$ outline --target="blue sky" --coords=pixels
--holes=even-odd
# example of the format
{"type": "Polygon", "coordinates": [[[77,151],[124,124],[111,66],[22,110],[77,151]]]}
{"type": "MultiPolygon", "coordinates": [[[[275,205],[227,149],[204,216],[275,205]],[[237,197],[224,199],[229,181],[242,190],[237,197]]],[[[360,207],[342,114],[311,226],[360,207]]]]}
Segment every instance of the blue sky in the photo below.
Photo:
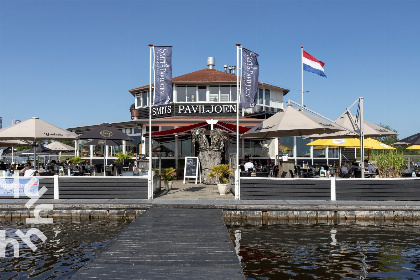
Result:
{"type": "Polygon", "coordinates": [[[195,0],[141,1],[113,0],[0,0],[0,115],[3,119],[3,127],[10,125],[12,118],[23,120],[35,116],[63,128],[107,122],[125,121],[130,119],[129,107],[135,100],[127,90],[149,84],[149,45],[173,45],[173,77],[206,68],[207,56],[216,57],[216,69],[223,70],[223,64],[236,65],[236,43],[240,43],[245,47],[259,54],[260,81],[290,89],[284,100],[301,101],[301,46],[316,58],[325,62],[326,79],[308,72],[304,73],[305,104],[310,108],[334,120],[359,97],[364,97],[365,119],[378,124],[385,124],[398,131],[400,139],[420,132],[419,111],[420,20],[420,0],[307,1],[295,0],[213,1],[195,0]]]}

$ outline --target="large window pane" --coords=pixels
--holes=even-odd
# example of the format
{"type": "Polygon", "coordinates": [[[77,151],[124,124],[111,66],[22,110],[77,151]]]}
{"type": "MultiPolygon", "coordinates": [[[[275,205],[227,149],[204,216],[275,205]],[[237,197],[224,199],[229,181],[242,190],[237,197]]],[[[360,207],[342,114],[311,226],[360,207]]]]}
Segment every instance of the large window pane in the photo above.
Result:
{"type": "Polygon", "coordinates": [[[258,94],[258,99],[257,104],[259,104],[263,105],[264,91],[263,89],[259,89],[258,94]]]}
{"type": "Polygon", "coordinates": [[[136,94],[135,103],[135,107],[137,108],[142,106],[141,99],[141,94],[136,94]]]}
{"type": "Polygon", "coordinates": [[[184,86],[177,86],[177,101],[180,102],[185,102],[186,100],[186,87],[184,86]]]}
{"type": "Polygon", "coordinates": [[[221,86],[220,89],[220,101],[223,102],[227,102],[229,101],[230,93],[230,86],[221,86]]]}
{"type": "Polygon", "coordinates": [[[192,156],[192,142],[191,138],[187,138],[185,139],[178,139],[178,150],[179,156],[192,156]]]}
{"type": "Polygon", "coordinates": [[[265,105],[269,106],[270,104],[270,90],[266,89],[265,92],[265,105]]]}
{"type": "Polygon", "coordinates": [[[196,86],[188,86],[187,89],[187,102],[196,102],[197,100],[196,86]]]}
{"type": "Polygon", "coordinates": [[[216,86],[210,86],[209,89],[210,96],[210,100],[208,101],[213,102],[219,102],[219,88],[218,86],[214,87],[216,86]]]}
{"type": "Polygon", "coordinates": [[[147,107],[148,105],[148,92],[143,92],[142,95],[142,105],[143,107],[147,107]]]}
{"type": "Polygon", "coordinates": [[[205,86],[199,86],[198,89],[198,101],[207,101],[206,98],[206,91],[207,91],[205,86]]]}
{"type": "Polygon", "coordinates": [[[233,101],[237,101],[237,88],[236,86],[232,86],[231,89],[231,99],[229,100],[233,101]]]}

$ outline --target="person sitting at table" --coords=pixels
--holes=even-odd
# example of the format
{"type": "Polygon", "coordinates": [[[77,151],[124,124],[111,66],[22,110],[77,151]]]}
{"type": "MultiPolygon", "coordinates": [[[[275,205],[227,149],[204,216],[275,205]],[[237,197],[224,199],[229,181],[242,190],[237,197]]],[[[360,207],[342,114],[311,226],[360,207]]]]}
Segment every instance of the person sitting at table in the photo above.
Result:
{"type": "Polygon", "coordinates": [[[24,168],[19,171],[20,176],[22,173],[24,177],[29,177],[34,176],[34,175],[36,171],[36,170],[32,168],[31,164],[29,162],[25,164],[24,168]]]}
{"type": "Polygon", "coordinates": [[[341,177],[345,178],[349,178],[350,175],[349,172],[347,165],[347,162],[343,162],[341,168],[341,177]]]}
{"type": "Polygon", "coordinates": [[[253,171],[254,167],[254,164],[248,159],[250,158],[246,159],[246,162],[244,166],[245,170],[245,172],[249,171],[253,171]]]}
{"type": "Polygon", "coordinates": [[[51,160],[50,165],[47,166],[46,170],[40,171],[42,170],[38,170],[38,172],[39,172],[41,176],[52,176],[56,174],[55,169],[56,162],[55,160],[51,160]]]}
{"type": "Polygon", "coordinates": [[[367,159],[363,162],[365,162],[365,168],[367,168],[369,174],[370,173],[376,173],[376,169],[367,159]]]}

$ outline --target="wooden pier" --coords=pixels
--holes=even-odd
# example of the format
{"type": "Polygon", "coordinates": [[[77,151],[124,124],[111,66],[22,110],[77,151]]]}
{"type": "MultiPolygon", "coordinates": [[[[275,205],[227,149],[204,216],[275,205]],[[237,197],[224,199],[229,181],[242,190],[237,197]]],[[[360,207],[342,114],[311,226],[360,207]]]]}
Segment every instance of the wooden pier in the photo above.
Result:
{"type": "Polygon", "coordinates": [[[75,274],[71,279],[204,279],[245,279],[237,256],[223,221],[221,210],[215,209],[156,208],[152,207],[130,224],[102,251],[94,259],[75,274]]]}

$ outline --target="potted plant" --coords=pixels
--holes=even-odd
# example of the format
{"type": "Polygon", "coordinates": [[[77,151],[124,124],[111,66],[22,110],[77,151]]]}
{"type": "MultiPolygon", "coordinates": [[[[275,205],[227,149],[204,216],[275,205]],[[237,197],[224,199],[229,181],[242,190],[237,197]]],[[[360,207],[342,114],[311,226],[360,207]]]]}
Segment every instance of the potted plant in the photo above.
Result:
{"type": "Polygon", "coordinates": [[[176,172],[176,170],[172,167],[168,168],[166,168],[161,170],[161,177],[164,181],[164,184],[167,191],[168,189],[168,191],[172,189],[173,181],[173,180],[177,179],[176,172]]]}
{"type": "Polygon", "coordinates": [[[131,154],[127,153],[120,152],[116,154],[115,153],[116,158],[114,162],[117,163],[122,163],[124,165],[127,160],[127,164],[132,157],[131,154]]]}
{"type": "Polygon", "coordinates": [[[214,178],[215,178],[218,183],[218,188],[220,195],[225,195],[228,191],[229,189],[227,185],[229,176],[233,173],[228,164],[217,164],[219,165],[215,165],[212,167],[210,169],[209,177],[214,178]]]}

